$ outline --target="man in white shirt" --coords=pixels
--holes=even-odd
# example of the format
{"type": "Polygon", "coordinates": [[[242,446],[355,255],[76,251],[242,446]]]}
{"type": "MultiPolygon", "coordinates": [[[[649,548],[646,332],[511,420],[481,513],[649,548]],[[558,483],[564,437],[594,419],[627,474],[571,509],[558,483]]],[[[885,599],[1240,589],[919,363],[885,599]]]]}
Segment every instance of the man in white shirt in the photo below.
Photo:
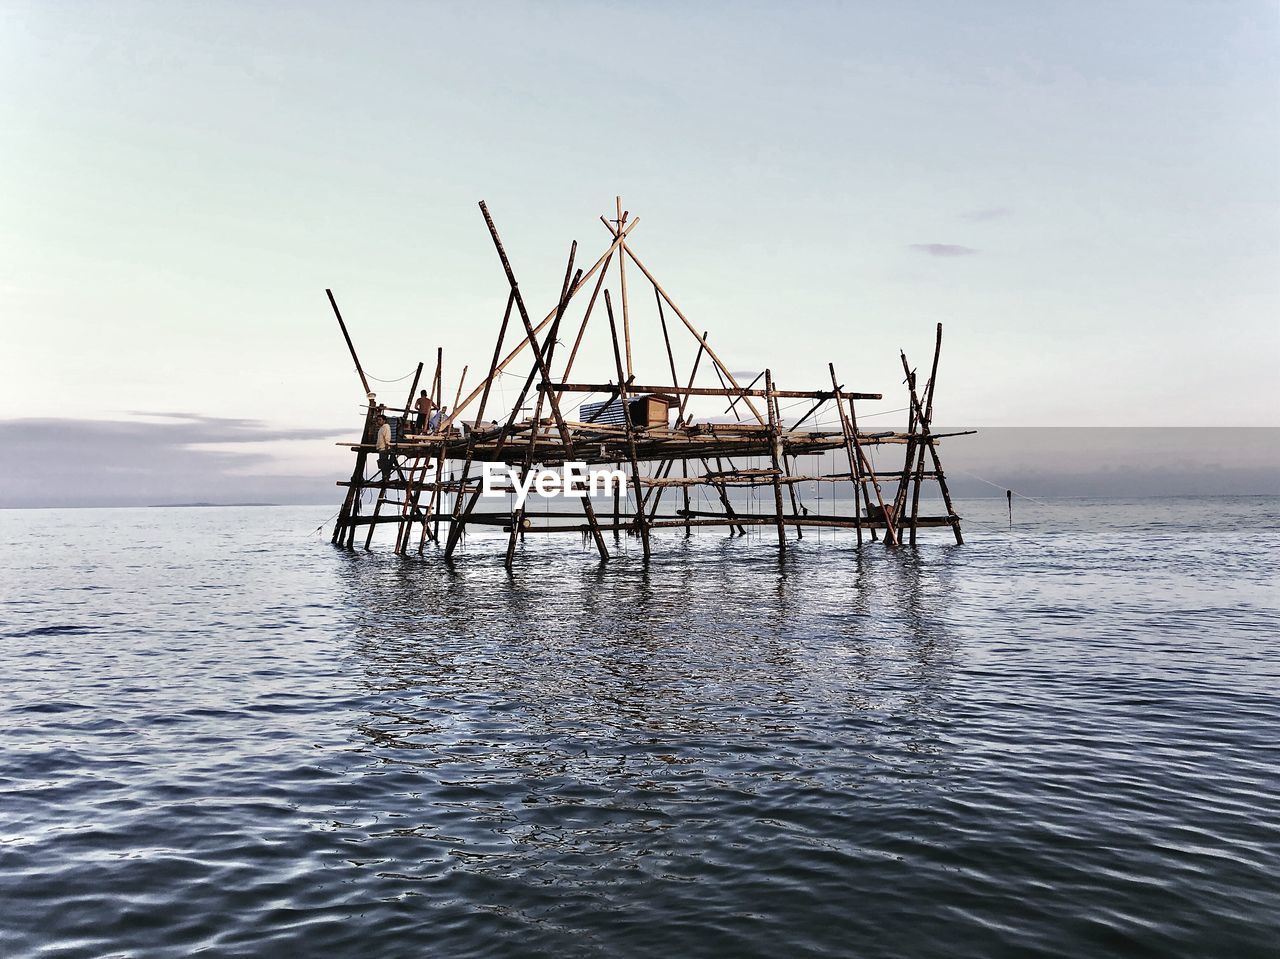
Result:
{"type": "Polygon", "coordinates": [[[394,463],[392,451],[392,437],[391,428],[385,416],[378,416],[378,429],[375,447],[377,451],[379,467],[382,473],[384,481],[389,481],[394,463]]]}

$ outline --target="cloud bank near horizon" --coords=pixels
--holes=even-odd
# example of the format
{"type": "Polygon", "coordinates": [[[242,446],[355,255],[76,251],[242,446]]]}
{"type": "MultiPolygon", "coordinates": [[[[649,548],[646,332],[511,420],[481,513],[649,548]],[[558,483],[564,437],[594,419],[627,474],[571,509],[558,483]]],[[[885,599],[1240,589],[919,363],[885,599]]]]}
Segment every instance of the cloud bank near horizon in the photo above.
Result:
{"type": "Polygon", "coordinates": [[[195,413],[138,411],[129,415],[151,419],[85,420],[58,418],[0,419],[0,507],[101,506],[136,506],[204,502],[225,503],[268,502],[272,503],[323,502],[333,498],[335,476],[290,471],[277,452],[281,444],[314,443],[331,452],[331,441],[352,431],[346,428],[274,428],[252,419],[207,416],[195,413]]]}
{"type": "MultiPolygon", "coordinates": [[[[352,438],[349,428],[274,428],[255,420],[172,412],[144,412],[150,420],[0,419],[0,508],[75,506],[140,506],[194,503],[338,504],[336,482],[349,476],[351,455],[334,441],[352,438]]],[[[1000,427],[942,442],[942,457],[953,491],[959,497],[1000,496],[1007,487],[1030,496],[1280,495],[1280,428],[1126,428],[1000,427]]],[[[890,468],[901,447],[876,450],[877,462],[890,468]]]]}

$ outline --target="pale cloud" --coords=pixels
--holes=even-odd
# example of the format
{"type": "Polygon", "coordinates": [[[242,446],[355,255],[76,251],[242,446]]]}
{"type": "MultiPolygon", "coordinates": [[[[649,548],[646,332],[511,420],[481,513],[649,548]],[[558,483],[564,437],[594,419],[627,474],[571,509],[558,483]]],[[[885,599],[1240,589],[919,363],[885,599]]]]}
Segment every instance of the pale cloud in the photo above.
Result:
{"type": "Polygon", "coordinates": [[[965,212],[960,215],[961,219],[973,222],[982,222],[1010,217],[1014,211],[1007,207],[988,207],[965,212]]]}
{"type": "Polygon", "coordinates": [[[908,247],[914,251],[936,257],[957,257],[977,254],[979,251],[973,248],[961,245],[944,243],[923,243],[921,244],[912,244],[908,247]]]}

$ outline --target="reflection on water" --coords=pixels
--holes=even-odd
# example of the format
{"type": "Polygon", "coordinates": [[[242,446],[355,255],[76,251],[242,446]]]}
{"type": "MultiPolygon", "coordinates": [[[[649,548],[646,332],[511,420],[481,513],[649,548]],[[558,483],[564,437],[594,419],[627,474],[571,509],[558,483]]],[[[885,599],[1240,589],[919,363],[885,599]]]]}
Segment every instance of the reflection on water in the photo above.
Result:
{"type": "Polygon", "coordinates": [[[262,510],[251,528],[229,511],[84,511],[82,516],[0,513],[0,548],[37,538],[47,549],[8,570],[0,667],[10,682],[0,734],[0,905],[8,955],[189,955],[636,955],[1267,954],[1280,910],[1280,769],[1275,583],[1280,551],[1234,550],[1231,529],[1275,543],[1275,502],[1219,500],[1208,523],[1200,505],[1073,504],[1011,532],[998,526],[1000,504],[969,504],[970,545],[893,550],[809,537],[781,561],[762,539],[673,535],[648,565],[629,555],[603,566],[573,545],[530,537],[513,576],[496,561],[506,540],[475,537],[454,568],[297,539],[323,517],[305,509],[262,510]]]}

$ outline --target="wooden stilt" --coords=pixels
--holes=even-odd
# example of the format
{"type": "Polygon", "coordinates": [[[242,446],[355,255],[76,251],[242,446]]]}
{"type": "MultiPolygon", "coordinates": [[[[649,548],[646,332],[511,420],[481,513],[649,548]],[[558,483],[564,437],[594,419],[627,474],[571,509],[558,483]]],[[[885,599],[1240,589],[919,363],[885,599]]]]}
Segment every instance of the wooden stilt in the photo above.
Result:
{"type": "MultiPolygon", "coordinates": [[[[918,445],[916,437],[918,428],[913,404],[909,404],[908,413],[907,442],[902,469],[894,496],[894,513],[900,524],[905,511],[910,480],[913,474],[914,455],[918,445]]],[[[908,391],[914,396],[916,384],[916,374],[914,370],[908,370],[905,379],[908,391]]]]}
{"type": "MultiPolygon", "coordinates": [[[[408,470],[409,487],[405,489],[401,513],[401,520],[397,530],[394,552],[401,555],[404,551],[404,545],[416,511],[417,501],[416,486],[414,479],[421,457],[415,457],[408,470]]],[[[405,411],[401,430],[402,434],[408,433],[407,426],[410,415],[409,411],[412,405],[424,365],[420,360],[417,366],[408,394],[408,398],[405,403],[405,411]]]]}
{"type": "MultiPolygon", "coordinates": [[[[692,534],[689,522],[690,502],[689,487],[686,485],[682,487],[683,510],[683,514],[686,520],[685,527],[685,539],[690,538],[692,534]]],[[[681,459],[682,474],[682,478],[687,480],[689,476],[687,460],[681,459]]]]}
{"type": "MultiPolygon", "coordinates": [[[[724,482],[711,484],[717,492],[725,511],[726,516],[732,519],[736,519],[738,515],[729,497],[724,482]]],[[[717,472],[723,472],[724,468],[721,457],[715,457],[717,472]]],[[[741,536],[746,535],[745,527],[737,524],[736,533],[741,536]]],[[[710,463],[703,458],[704,468],[710,472],[710,463]]],[[[732,535],[735,527],[732,523],[729,527],[732,535]]],[[[730,460],[730,468],[733,468],[732,460],[730,460]]]]}
{"type": "MultiPolygon", "coordinates": [[[[879,478],[874,472],[868,477],[867,472],[863,467],[868,464],[868,459],[861,442],[856,416],[856,410],[853,398],[846,394],[849,423],[859,458],[855,465],[861,480],[862,503],[870,515],[871,508],[871,500],[867,485],[869,478],[873,482],[879,478]]],[[[877,541],[878,537],[876,527],[871,526],[869,530],[872,541],[877,541]]],[[[879,499],[879,489],[877,488],[877,496],[879,499]]],[[[883,507],[883,500],[879,503],[883,507]]]]}
{"type": "MultiPolygon", "coordinates": [[[[918,400],[913,389],[910,395],[913,408],[921,421],[922,441],[926,446],[933,462],[935,477],[940,489],[957,544],[963,544],[963,538],[960,526],[960,519],[954,508],[945,476],[928,423],[924,419],[918,400]]],[[[909,369],[905,353],[901,352],[901,358],[904,369],[909,369]]]]}
{"type": "MultiPolygon", "coordinates": [[[[773,383],[770,370],[765,369],[766,403],[770,436],[770,454],[774,471],[781,472],[782,445],[778,433],[776,403],[773,397],[773,383]]],[[[786,540],[781,486],[775,474],[773,482],[776,521],[779,543],[779,554],[784,555],[786,551],[786,540]]]]}
{"type": "MultiPolygon", "coordinates": [[[[544,367],[547,371],[552,367],[558,331],[563,312],[563,306],[567,306],[567,294],[577,277],[571,280],[577,245],[575,241],[571,246],[561,296],[562,309],[553,323],[548,334],[544,367]]],[[[520,475],[522,482],[534,464],[544,401],[548,396],[555,397],[549,390],[539,390],[535,404],[529,441],[520,475]]],[[[509,540],[504,563],[508,569],[512,568],[517,537],[523,529],[524,509],[522,505],[514,511],[509,540]]],[[[551,387],[549,375],[543,379],[544,386],[551,387]]]]}
{"type": "MultiPolygon", "coordinates": [[[[833,387],[833,394],[844,437],[849,466],[849,477],[854,493],[854,512],[855,520],[860,520],[859,491],[860,456],[855,447],[857,441],[856,434],[851,427],[843,409],[843,397],[836,379],[833,365],[829,364],[833,387]]],[[[861,523],[855,525],[857,544],[861,547],[863,540],[861,523]]]]}
{"type": "MultiPolygon", "coordinates": [[[[621,525],[620,524],[621,517],[620,502],[620,487],[615,483],[613,495],[612,518],[613,529],[615,542],[619,541],[621,525]]],[[[622,462],[617,462],[616,467],[620,472],[622,468],[622,462]]]]}
{"type": "MultiPolygon", "coordinates": [[[[787,492],[791,505],[793,515],[800,515],[801,511],[797,498],[794,484],[787,484],[787,492]]],[[[781,413],[775,396],[768,401],[772,403],[774,419],[774,426],[780,435],[782,427],[781,413]]],[[[781,455],[781,465],[777,467],[787,474],[792,472],[791,459],[784,451],[781,455]]],[[[802,528],[798,523],[795,527],[798,539],[804,538],[802,528]]],[[[783,447],[780,438],[778,443],[780,451],[783,447]]],[[[766,382],[768,379],[768,371],[765,370],[766,382]]]]}
{"type": "MultiPolygon", "coordinates": [[[[473,459],[477,440],[482,428],[482,423],[506,332],[514,305],[514,291],[509,291],[507,302],[495,346],[493,358],[483,384],[480,404],[474,426],[468,434],[465,456],[461,476],[461,484],[465,486],[473,459]]],[[[451,558],[465,524],[457,521],[463,500],[461,491],[455,497],[452,512],[453,521],[450,527],[445,553],[446,561],[451,558]]]]}
{"type": "Polygon", "coordinates": [[[616,326],[608,289],[604,293],[606,309],[609,319],[617,370],[620,402],[623,408],[626,437],[633,482],[632,486],[636,504],[636,525],[642,541],[643,557],[647,560],[650,555],[650,547],[648,519],[644,506],[639,480],[641,475],[637,458],[628,391],[620,354],[616,326]]]}
{"type": "MultiPolygon", "coordinates": [[[[622,312],[624,342],[625,342],[626,375],[629,379],[633,374],[632,347],[628,303],[625,262],[625,241],[620,246],[620,251],[618,259],[620,293],[622,312]]],[[[622,231],[625,225],[626,214],[622,209],[620,196],[616,197],[618,232],[622,231]]]]}
{"type": "MultiPolygon", "coordinates": [[[[482,202],[480,207],[515,299],[516,307],[526,331],[527,338],[535,347],[534,352],[542,382],[549,393],[551,409],[562,442],[569,457],[573,457],[573,439],[561,413],[556,393],[552,391],[552,380],[549,367],[541,350],[537,348],[536,334],[530,320],[512,269],[486,205],[482,202]]],[[[598,525],[589,495],[584,494],[581,499],[601,560],[607,560],[609,555],[598,525]]],[[[559,304],[555,317],[557,324],[568,304],[568,294],[559,304]]],[[[581,286],[580,279],[574,283],[573,290],[581,286]]]]}
{"type": "MultiPolygon", "coordinates": [[[[856,418],[852,398],[848,400],[848,424],[843,421],[845,414],[841,406],[842,425],[849,431],[857,459],[862,471],[862,478],[869,477],[874,488],[879,509],[885,525],[887,545],[897,545],[898,541],[894,517],[891,509],[887,509],[875,470],[872,468],[860,443],[856,425],[856,418]]],[[[828,365],[834,392],[843,398],[832,363],[828,365]]]]}
{"type": "MultiPolygon", "coordinates": [[[[931,428],[933,400],[942,340],[942,325],[939,321],[936,328],[935,346],[929,379],[926,385],[926,398],[923,414],[923,422],[931,428]]],[[[925,451],[922,445],[918,453],[912,494],[910,544],[915,546],[920,494],[924,470],[925,451]]]]}

